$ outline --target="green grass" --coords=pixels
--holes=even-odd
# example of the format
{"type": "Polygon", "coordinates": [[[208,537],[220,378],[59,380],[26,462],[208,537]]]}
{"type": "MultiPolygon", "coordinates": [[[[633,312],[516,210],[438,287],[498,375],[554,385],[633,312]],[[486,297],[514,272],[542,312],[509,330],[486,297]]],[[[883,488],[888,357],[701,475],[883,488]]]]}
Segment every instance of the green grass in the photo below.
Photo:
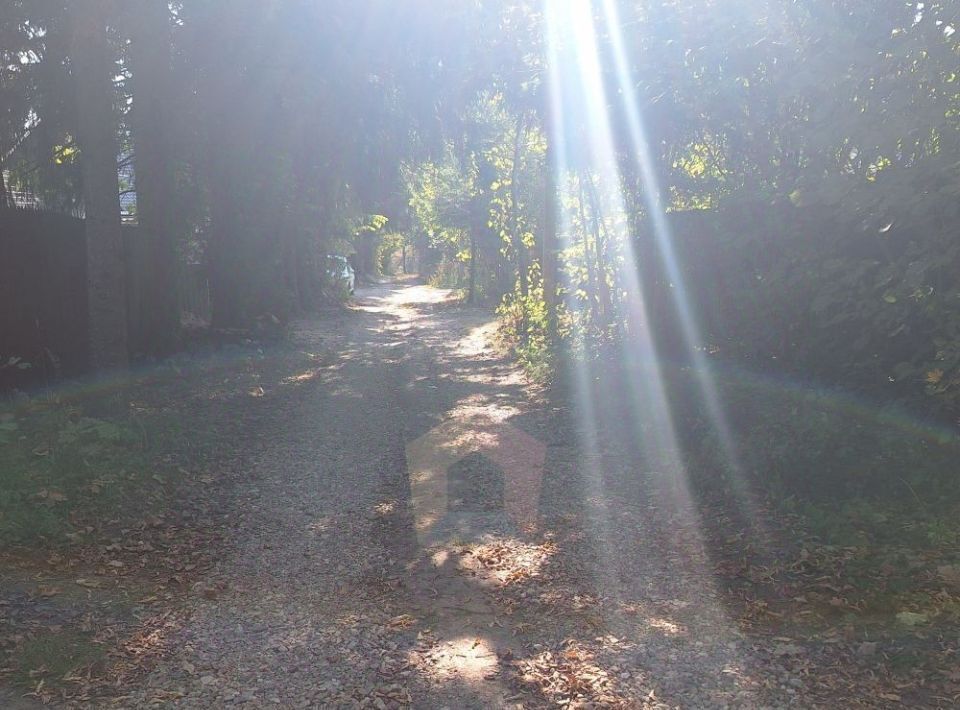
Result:
{"type": "Polygon", "coordinates": [[[95,642],[92,634],[74,631],[63,631],[59,632],[46,632],[23,642],[18,651],[17,668],[12,680],[16,685],[34,687],[42,680],[46,686],[56,686],[66,680],[72,672],[104,661],[106,657],[106,650],[104,646],[95,642]]]}
{"type": "Polygon", "coordinates": [[[813,502],[784,501],[784,508],[801,516],[806,522],[810,531],[826,544],[855,546],[860,545],[887,545],[908,547],[921,550],[956,549],[960,544],[960,522],[955,511],[947,507],[921,505],[909,498],[899,499],[868,499],[840,500],[829,503],[821,501],[813,502]]]}
{"type": "Polygon", "coordinates": [[[65,403],[54,397],[36,399],[15,408],[8,406],[0,411],[0,544],[59,540],[74,529],[73,521],[83,518],[110,516],[130,500],[149,501],[159,487],[152,468],[144,429],[125,412],[107,418],[91,416],[78,406],[65,403]]]}

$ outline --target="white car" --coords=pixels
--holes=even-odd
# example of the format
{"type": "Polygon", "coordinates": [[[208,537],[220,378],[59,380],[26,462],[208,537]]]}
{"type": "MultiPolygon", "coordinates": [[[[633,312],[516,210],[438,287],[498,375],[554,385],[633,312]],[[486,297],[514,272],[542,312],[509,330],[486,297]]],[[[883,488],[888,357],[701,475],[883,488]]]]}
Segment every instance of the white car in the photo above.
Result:
{"type": "Polygon", "coordinates": [[[351,295],[354,293],[356,285],[356,275],[347,257],[339,255],[327,255],[327,275],[334,284],[342,284],[351,295]]]}

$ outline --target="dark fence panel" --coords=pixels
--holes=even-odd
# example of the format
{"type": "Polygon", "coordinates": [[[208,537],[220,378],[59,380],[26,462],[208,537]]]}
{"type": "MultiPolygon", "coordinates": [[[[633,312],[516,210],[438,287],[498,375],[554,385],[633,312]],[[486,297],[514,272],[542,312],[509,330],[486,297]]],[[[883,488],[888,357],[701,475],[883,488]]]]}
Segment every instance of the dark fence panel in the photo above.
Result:
{"type": "MultiPolygon", "coordinates": [[[[47,383],[57,378],[83,374],[88,368],[88,322],[86,276],[86,246],[83,220],[69,216],[26,209],[0,209],[0,390],[47,383]],[[4,367],[12,358],[20,358],[17,364],[4,367]]],[[[143,256],[145,252],[135,226],[123,225],[127,278],[128,313],[134,313],[141,297],[141,274],[150,267],[143,256]]],[[[140,352],[141,334],[134,323],[130,323],[129,336],[130,353],[140,352]]]]}
{"type": "Polygon", "coordinates": [[[57,376],[72,376],[84,372],[87,365],[87,314],[85,245],[82,220],[62,215],[15,209],[1,209],[0,214],[0,367],[17,357],[30,368],[6,367],[0,371],[0,388],[49,380],[57,376]]]}

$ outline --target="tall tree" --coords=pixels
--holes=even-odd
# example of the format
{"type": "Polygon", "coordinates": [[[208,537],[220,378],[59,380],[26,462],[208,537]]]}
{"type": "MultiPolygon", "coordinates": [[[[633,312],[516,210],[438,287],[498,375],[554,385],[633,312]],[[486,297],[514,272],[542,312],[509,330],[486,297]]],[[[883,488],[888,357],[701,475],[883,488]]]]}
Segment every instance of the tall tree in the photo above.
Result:
{"type": "Polygon", "coordinates": [[[108,0],[92,0],[84,3],[70,3],[72,66],[76,98],[78,141],[81,157],[86,234],[90,364],[97,369],[125,367],[128,363],[125,276],[119,200],[117,125],[112,79],[117,72],[106,29],[114,4],[108,0]]]}
{"type": "Polygon", "coordinates": [[[127,8],[131,39],[130,56],[133,80],[133,105],[132,114],[139,237],[144,246],[143,255],[147,268],[140,269],[140,298],[131,320],[136,324],[138,345],[151,355],[167,355],[175,349],[178,337],[179,317],[176,282],[176,225],[173,218],[174,182],[171,144],[168,133],[173,109],[171,91],[171,20],[167,0],[140,0],[127,8]]]}

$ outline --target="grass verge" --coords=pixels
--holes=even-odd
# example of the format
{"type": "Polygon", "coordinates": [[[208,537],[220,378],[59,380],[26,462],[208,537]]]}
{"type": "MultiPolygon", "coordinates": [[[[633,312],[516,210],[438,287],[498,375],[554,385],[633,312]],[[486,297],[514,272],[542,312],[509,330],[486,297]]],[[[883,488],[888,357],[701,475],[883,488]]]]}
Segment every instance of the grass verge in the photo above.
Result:
{"type": "Polygon", "coordinates": [[[114,517],[119,510],[130,507],[137,511],[145,511],[163,499],[165,477],[170,473],[157,468],[152,445],[158,427],[164,424],[155,417],[138,416],[125,404],[110,402],[111,414],[93,416],[90,411],[105,411],[104,402],[71,403],[56,395],[46,395],[0,408],[0,546],[64,542],[77,526],[89,521],[114,517]]]}

